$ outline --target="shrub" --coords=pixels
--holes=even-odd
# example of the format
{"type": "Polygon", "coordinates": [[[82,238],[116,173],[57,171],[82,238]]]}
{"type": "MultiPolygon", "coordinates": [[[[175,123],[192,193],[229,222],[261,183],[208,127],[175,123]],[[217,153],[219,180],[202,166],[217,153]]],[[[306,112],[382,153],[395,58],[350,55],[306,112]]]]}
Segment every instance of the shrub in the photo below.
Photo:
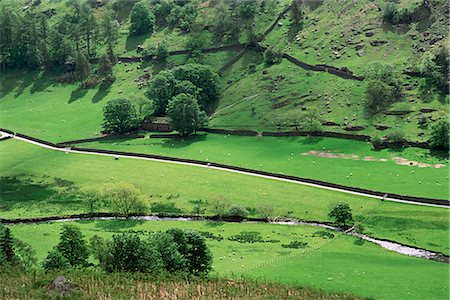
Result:
{"type": "Polygon", "coordinates": [[[164,43],[159,43],[156,48],[155,53],[156,56],[159,61],[165,61],[169,55],[169,53],[167,45],[164,43]]]}
{"type": "Polygon", "coordinates": [[[308,244],[307,242],[295,241],[292,242],[288,244],[282,244],[281,246],[284,248],[290,248],[295,249],[306,248],[308,244]]]}
{"type": "Polygon", "coordinates": [[[241,243],[251,243],[264,242],[264,241],[260,233],[259,232],[249,231],[243,231],[236,235],[230,236],[228,239],[231,241],[235,241],[241,243]]]}
{"type": "Polygon", "coordinates": [[[328,216],[335,219],[335,223],[339,226],[344,227],[349,226],[353,224],[353,219],[352,212],[350,207],[347,203],[343,202],[342,202],[338,204],[329,212],[328,216]]]}
{"type": "Polygon", "coordinates": [[[401,143],[405,141],[405,135],[403,131],[399,130],[393,130],[387,134],[387,138],[389,142],[396,143],[401,143]]]}
{"type": "Polygon", "coordinates": [[[221,241],[223,240],[223,236],[219,234],[220,235],[214,235],[213,233],[206,231],[198,231],[198,233],[207,239],[215,240],[217,241],[221,241]]]}
{"type": "Polygon", "coordinates": [[[397,14],[397,6],[396,4],[391,2],[387,2],[384,8],[383,15],[383,21],[390,24],[394,24],[395,19],[397,14]]]}
{"type": "Polygon", "coordinates": [[[251,73],[255,73],[256,71],[256,64],[252,63],[248,65],[248,72],[251,73]]]}
{"type": "Polygon", "coordinates": [[[227,214],[230,216],[234,217],[238,217],[245,218],[249,213],[249,211],[244,207],[240,205],[232,205],[229,209],[227,214]]]}
{"type": "Polygon", "coordinates": [[[53,270],[62,270],[67,269],[71,266],[69,262],[60,252],[56,250],[51,250],[48,254],[43,263],[43,267],[46,271],[53,270]]]}
{"type": "Polygon", "coordinates": [[[129,272],[156,273],[162,270],[163,263],[160,254],[155,246],[147,241],[143,241],[135,234],[126,233],[119,235],[114,235],[112,241],[108,246],[107,251],[108,255],[105,259],[104,267],[107,272],[129,272]]]}
{"type": "Polygon", "coordinates": [[[256,208],[256,211],[262,218],[269,219],[273,213],[273,207],[271,206],[265,205],[261,205],[256,208]]]}
{"type": "Polygon", "coordinates": [[[371,138],[371,142],[374,148],[375,149],[379,149],[383,144],[383,140],[382,138],[378,136],[375,136],[371,138]]]}
{"type": "Polygon", "coordinates": [[[311,236],[316,237],[320,237],[324,239],[331,239],[335,237],[336,236],[332,233],[327,231],[320,230],[322,231],[317,231],[311,236]]]}
{"type": "Polygon", "coordinates": [[[431,132],[430,145],[432,148],[441,149],[448,149],[449,147],[449,122],[446,120],[442,119],[432,126],[431,132]]]}
{"type": "Polygon", "coordinates": [[[269,65],[277,64],[281,62],[283,55],[282,51],[279,49],[275,49],[274,47],[270,47],[266,49],[264,53],[264,59],[266,64],[269,65]]]}

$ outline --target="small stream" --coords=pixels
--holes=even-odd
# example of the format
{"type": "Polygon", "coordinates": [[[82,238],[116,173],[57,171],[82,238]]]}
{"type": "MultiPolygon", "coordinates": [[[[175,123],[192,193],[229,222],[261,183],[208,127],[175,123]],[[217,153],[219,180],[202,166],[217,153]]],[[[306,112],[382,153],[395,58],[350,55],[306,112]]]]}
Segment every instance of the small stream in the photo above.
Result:
{"type": "MultiPolygon", "coordinates": [[[[287,221],[271,221],[267,222],[261,221],[244,220],[240,222],[232,222],[235,223],[247,223],[270,224],[296,226],[310,226],[323,228],[359,238],[361,239],[378,245],[385,249],[409,256],[442,262],[449,263],[449,256],[441,253],[405,245],[391,241],[374,238],[366,235],[353,232],[346,232],[336,227],[327,224],[316,222],[309,222],[293,220],[287,221]]],[[[127,218],[125,217],[110,216],[104,217],[83,217],[63,218],[38,221],[40,220],[25,221],[13,224],[36,223],[48,223],[67,222],[80,221],[103,220],[130,220],[153,221],[201,221],[224,222],[231,222],[229,221],[219,221],[206,218],[180,217],[162,217],[150,215],[148,216],[132,216],[127,218]]]]}

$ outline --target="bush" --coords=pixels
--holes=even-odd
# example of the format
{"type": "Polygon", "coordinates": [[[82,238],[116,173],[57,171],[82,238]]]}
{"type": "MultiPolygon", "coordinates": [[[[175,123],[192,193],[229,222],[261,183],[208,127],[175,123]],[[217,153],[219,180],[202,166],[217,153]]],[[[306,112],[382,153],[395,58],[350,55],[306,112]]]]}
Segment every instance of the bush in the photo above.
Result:
{"type": "Polygon", "coordinates": [[[405,141],[405,135],[403,131],[397,130],[393,130],[387,134],[387,138],[389,142],[396,143],[401,143],[405,141]]]}
{"type": "Polygon", "coordinates": [[[281,62],[283,55],[282,51],[279,49],[275,49],[274,47],[270,47],[266,49],[264,53],[264,59],[266,64],[269,65],[277,64],[281,62]]]}
{"type": "Polygon", "coordinates": [[[371,138],[371,142],[374,148],[375,149],[379,149],[383,144],[383,140],[382,138],[378,136],[375,136],[371,138]]]}
{"type": "Polygon", "coordinates": [[[281,246],[284,248],[290,248],[295,249],[306,248],[308,244],[307,242],[295,241],[292,242],[288,244],[282,244],[281,246]]]}
{"type": "Polygon", "coordinates": [[[67,269],[71,266],[69,262],[60,252],[56,250],[51,250],[48,254],[43,263],[43,267],[46,271],[55,270],[62,270],[67,269]]]}
{"type": "Polygon", "coordinates": [[[248,231],[245,231],[241,232],[237,235],[230,236],[228,239],[231,241],[235,241],[241,243],[251,243],[264,242],[264,241],[260,233],[258,232],[251,231],[247,232],[248,231]]]}
{"type": "Polygon", "coordinates": [[[249,213],[249,211],[244,207],[240,205],[232,205],[229,209],[227,215],[233,217],[238,217],[245,218],[249,213]]]}
{"type": "Polygon", "coordinates": [[[163,262],[160,255],[155,246],[147,241],[142,240],[135,234],[127,234],[115,235],[114,234],[112,242],[108,245],[107,252],[108,254],[105,258],[104,267],[106,272],[132,272],[153,273],[155,274],[161,271],[163,267],[163,262]]]}
{"type": "Polygon", "coordinates": [[[430,145],[432,148],[441,149],[448,149],[449,147],[449,122],[446,120],[442,119],[432,126],[431,132],[430,145]]]}
{"type": "Polygon", "coordinates": [[[397,13],[397,6],[395,3],[389,2],[385,5],[383,13],[383,20],[385,23],[394,24],[397,13]]]}
{"type": "Polygon", "coordinates": [[[159,43],[156,48],[155,54],[156,56],[159,61],[165,61],[169,55],[169,53],[167,45],[164,43],[159,43]]]}
{"type": "Polygon", "coordinates": [[[320,237],[324,239],[331,239],[335,237],[336,236],[332,233],[327,231],[320,230],[322,231],[317,231],[311,236],[316,237],[320,237]]]}
{"type": "Polygon", "coordinates": [[[252,63],[248,65],[248,72],[251,73],[255,73],[256,71],[256,64],[252,63]]]}
{"type": "Polygon", "coordinates": [[[272,216],[273,212],[273,207],[271,206],[265,205],[261,205],[256,208],[256,212],[263,218],[265,219],[269,219],[272,216]]]}

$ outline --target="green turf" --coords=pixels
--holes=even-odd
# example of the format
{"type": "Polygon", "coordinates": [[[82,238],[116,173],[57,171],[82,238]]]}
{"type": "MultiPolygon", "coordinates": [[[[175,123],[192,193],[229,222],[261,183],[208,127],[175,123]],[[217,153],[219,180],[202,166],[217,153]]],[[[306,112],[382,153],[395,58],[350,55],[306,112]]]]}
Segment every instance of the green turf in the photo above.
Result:
{"type": "Polygon", "coordinates": [[[391,150],[374,151],[371,145],[365,142],[327,138],[287,137],[253,137],[231,136],[216,134],[201,134],[196,137],[184,139],[172,138],[159,139],[155,138],[145,139],[103,141],[81,144],[76,146],[91,148],[107,149],[204,160],[255,169],[310,178],[385,192],[444,199],[448,197],[448,160],[435,155],[428,150],[416,148],[409,148],[397,151],[391,150]],[[392,158],[399,157],[434,165],[443,163],[445,168],[439,168],[398,165],[392,158]],[[329,158],[312,155],[303,155],[311,151],[330,151],[335,154],[344,154],[344,158],[329,158]],[[372,157],[374,161],[366,161],[367,157],[372,157]],[[350,155],[358,156],[352,158],[350,155]]]}
{"type": "MultiPolygon", "coordinates": [[[[138,231],[144,234],[148,232],[164,230],[173,227],[206,231],[224,237],[222,241],[207,240],[214,257],[214,274],[234,278],[244,276],[296,285],[316,287],[327,290],[351,292],[358,295],[383,299],[443,299],[448,293],[448,264],[441,263],[412,258],[391,252],[369,243],[359,244],[355,238],[335,234],[335,238],[327,239],[312,235],[320,229],[307,226],[296,226],[257,224],[239,224],[200,222],[185,222],[165,221],[155,222],[133,221],[87,221],[75,223],[80,227],[87,239],[96,234],[110,238],[113,234],[131,230],[138,231]],[[255,231],[260,233],[264,239],[276,239],[279,243],[251,243],[243,244],[226,240],[242,231],[255,231]],[[294,241],[308,242],[308,246],[303,249],[289,249],[280,246],[294,241]]],[[[37,251],[38,256],[41,261],[46,254],[58,241],[61,223],[11,226],[14,236],[31,244],[37,251]]]]}
{"type": "MultiPolygon", "coordinates": [[[[372,235],[383,238],[397,239],[412,245],[448,253],[448,210],[444,208],[427,208],[422,206],[393,203],[300,185],[204,168],[130,159],[120,159],[116,161],[112,158],[77,154],[68,154],[44,149],[15,140],[0,142],[1,163],[0,168],[2,176],[9,176],[12,182],[5,181],[2,197],[5,201],[0,213],[5,218],[44,216],[88,212],[87,206],[79,199],[65,196],[64,189],[67,185],[64,181],[71,181],[77,186],[94,186],[99,187],[105,183],[128,182],[137,186],[147,195],[149,204],[156,202],[166,204],[172,203],[184,213],[190,214],[194,208],[193,200],[201,199],[210,202],[220,199],[252,208],[262,205],[271,205],[274,209],[274,216],[289,216],[309,220],[330,221],[327,215],[332,205],[340,201],[349,203],[356,218],[366,224],[372,235]],[[434,222],[424,227],[424,213],[434,222]],[[393,222],[392,211],[396,211],[397,221],[393,222]],[[435,237],[430,245],[430,236],[435,237]]],[[[101,207],[100,211],[111,211],[111,207],[101,207]]],[[[212,213],[207,205],[207,215],[212,213]]]]}

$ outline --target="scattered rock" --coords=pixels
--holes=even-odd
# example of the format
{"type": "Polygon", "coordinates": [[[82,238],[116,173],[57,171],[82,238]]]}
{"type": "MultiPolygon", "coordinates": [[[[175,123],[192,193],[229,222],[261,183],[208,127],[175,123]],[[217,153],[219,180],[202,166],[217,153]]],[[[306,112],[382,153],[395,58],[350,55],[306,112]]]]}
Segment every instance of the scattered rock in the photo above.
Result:
{"type": "Polygon", "coordinates": [[[363,126],[359,126],[355,125],[354,126],[350,125],[348,125],[344,127],[344,130],[349,131],[360,131],[365,129],[367,127],[363,126]]]}
{"type": "Polygon", "coordinates": [[[431,108],[422,108],[421,107],[420,112],[424,113],[428,113],[433,112],[438,110],[431,108]]]}
{"type": "Polygon", "coordinates": [[[77,285],[68,281],[64,276],[57,276],[47,287],[47,292],[57,297],[58,299],[63,298],[69,296],[72,290],[78,287],[77,286],[77,285]]]}
{"type": "Polygon", "coordinates": [[[363,48],[364,48],[364,44],[359,44],[355,46],[355,50],[359,51],[360,50],[363,48]]]}
{"type": "Polygon", "coordinates": [[[377,124],[373,126],[378,130],[383,131],[392,127],[385,125],[381,124],[377,124]]]}
{"type": "Polygon", "coordinates": [[[380,46],[381,46],[388,43],[388,41],[382,40],[374,40],[376,41],[372,41],[371,40],[370,45],[375,47],[380,46]]]}
{"type": "Polygon", "coordinates": [[[326,126],[338,126],[340,125],[332,121],[325,121],[321,123],[323,124],[321,125],[326,126]]]}
{"type": "Polygon", "coordinates": [[[369,31],[365,33],[365,36],[368,37],[372,37],[374,34],[374,32],[370,31],[369,31]]]}
{"type": "Polygon", "coordinates": [[[141,45],[138,45],[136,51],[137,53],[141,53],[144,49],[145,51],[145,46],[141,45]]]}

